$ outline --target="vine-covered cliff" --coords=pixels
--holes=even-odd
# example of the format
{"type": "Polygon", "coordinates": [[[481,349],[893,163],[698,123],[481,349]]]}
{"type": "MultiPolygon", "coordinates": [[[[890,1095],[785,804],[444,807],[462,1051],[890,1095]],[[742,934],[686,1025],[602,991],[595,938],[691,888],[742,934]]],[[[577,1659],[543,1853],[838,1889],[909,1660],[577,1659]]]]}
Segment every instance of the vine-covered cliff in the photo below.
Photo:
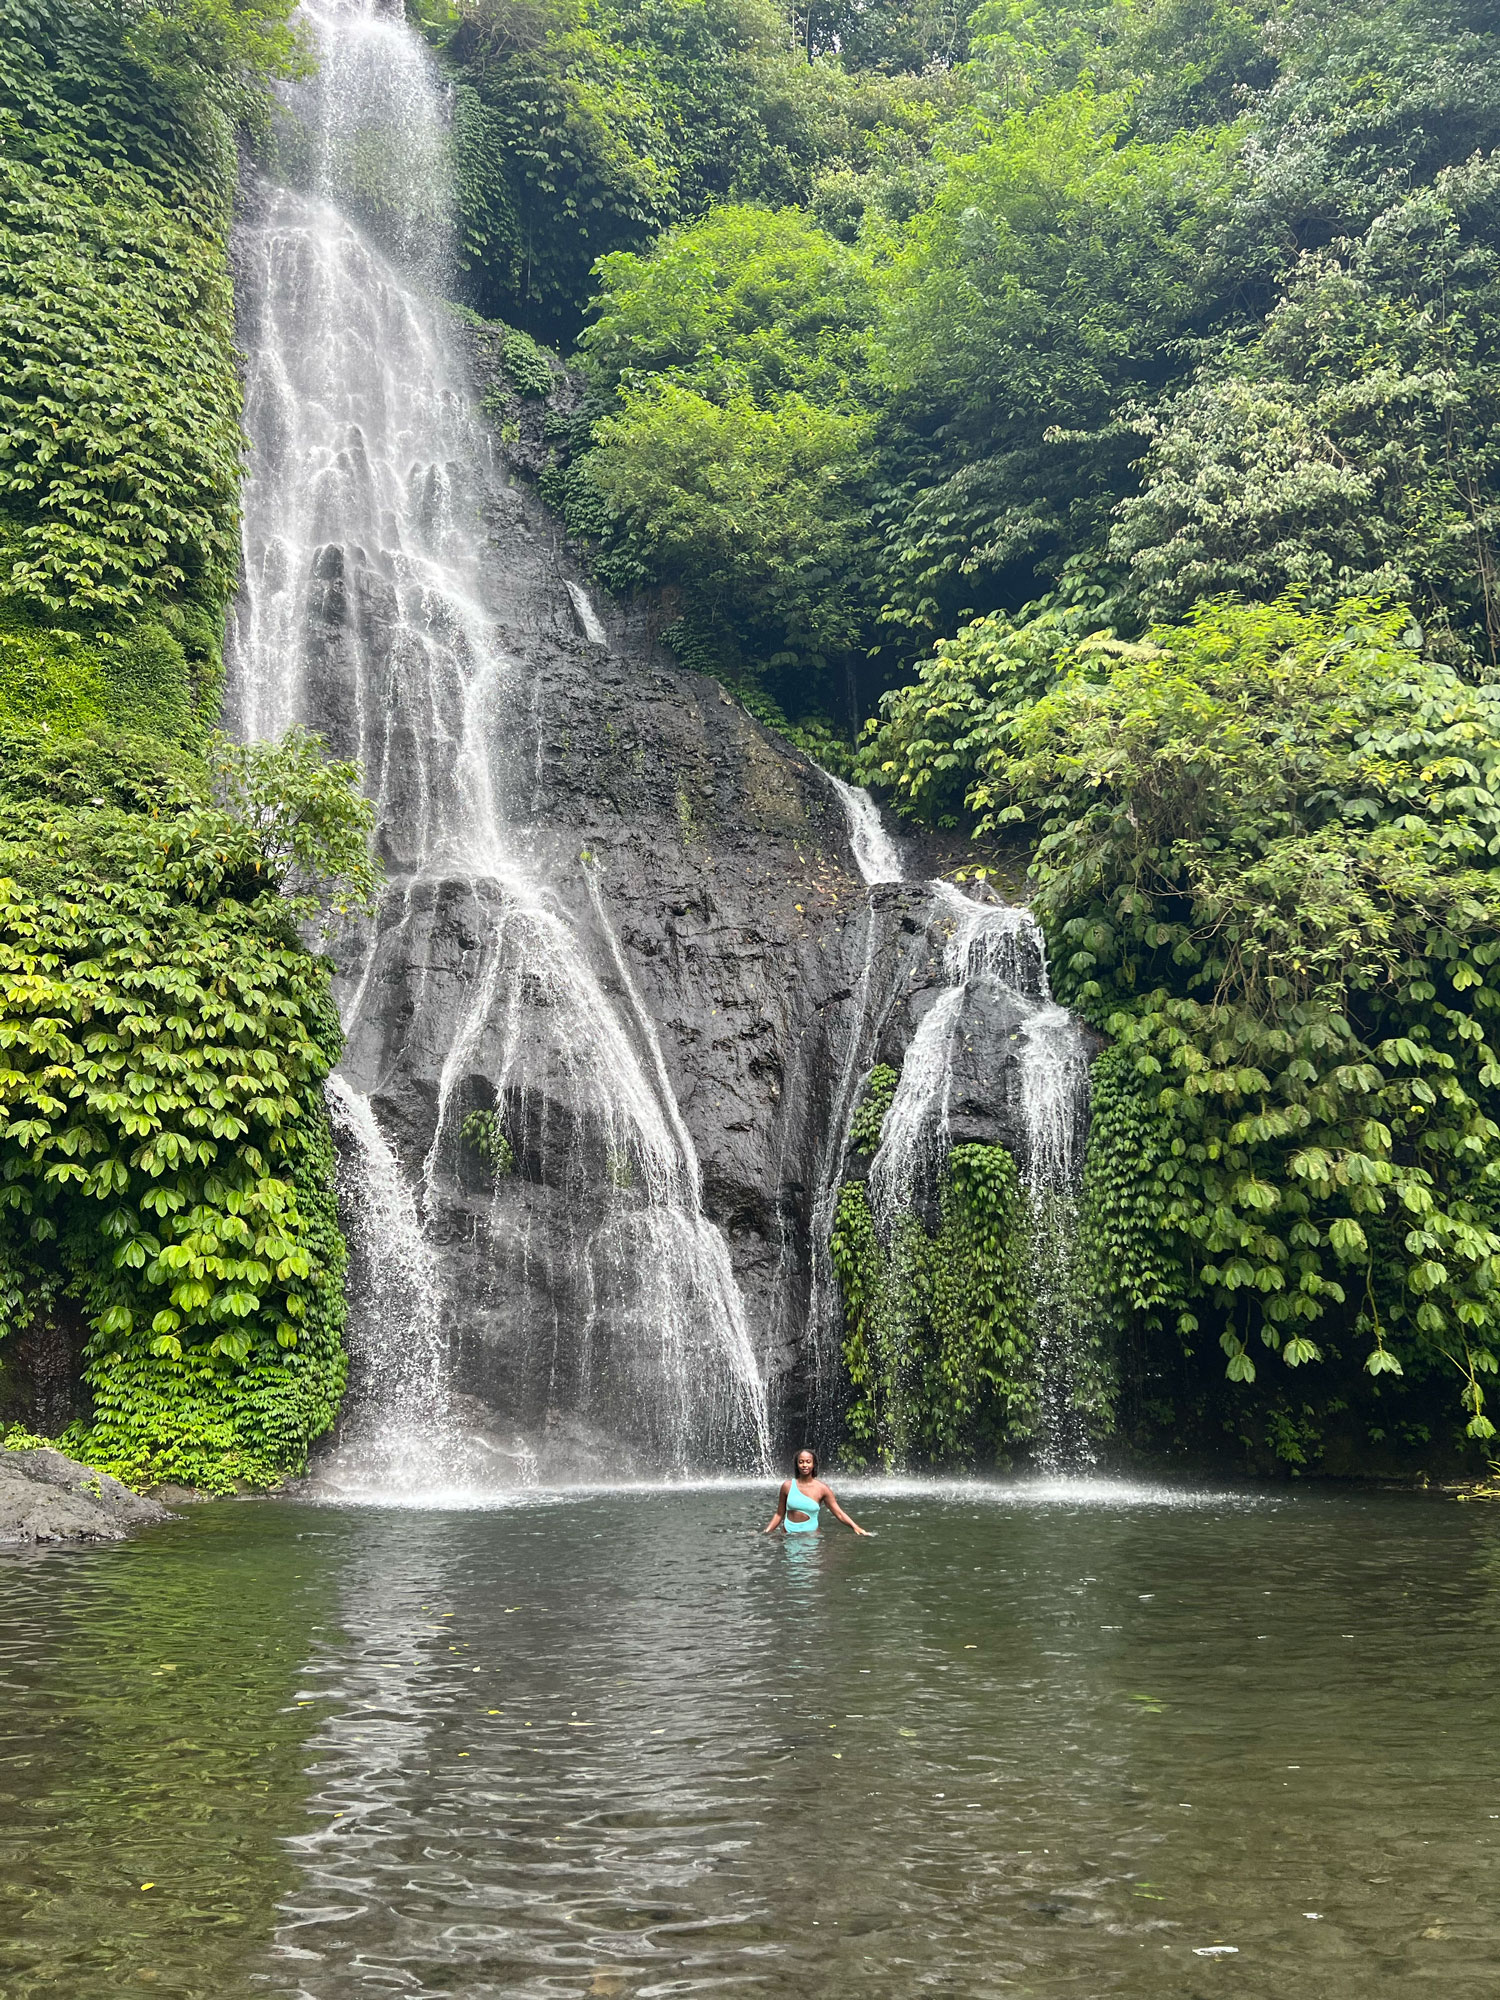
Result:
{"type": "Polygon", "coordinates": [[[227,255],[237,121],[255,115],[268,73],[294,59],[282,16],[207,6],[175,12],[13,5],[5,8],[0,93],[5,139],[0,227],[0,1347],[0,1405],[130,1480],[268,1484],[297,1466],[333,1420],[343,1379],[343,1257],[321,1083],[341,1047],[326,965],[298,940],[297,919],[368,894],[367,811],[309,743],[243,753],[216,739],[224,605],[236,578],[240,431],[227,255]]]}

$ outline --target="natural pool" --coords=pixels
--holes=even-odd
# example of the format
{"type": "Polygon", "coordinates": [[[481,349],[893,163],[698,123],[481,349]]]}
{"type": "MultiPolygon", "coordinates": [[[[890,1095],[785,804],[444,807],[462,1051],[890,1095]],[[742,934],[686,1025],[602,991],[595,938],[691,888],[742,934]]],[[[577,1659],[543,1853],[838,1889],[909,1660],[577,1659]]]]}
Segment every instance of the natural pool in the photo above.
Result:
{"type": "Polygon", "coordinates": [[[541,1496],[488,1512],[216,1503],[125,1545],[0,1560],[0,1995],[11,2000],[107,2000],[113,1995],[242,1996],[897,1996],[1317,2000],[1489,1999],[1500,1985],[1500,1511],[1401,1497],[1191,1495],[1127,1488],[885,1488],[843,1494],[877,1537],[825,1536],[811,1547],[758,1538],[769,1494],[732,1488],[541,1496]]]}

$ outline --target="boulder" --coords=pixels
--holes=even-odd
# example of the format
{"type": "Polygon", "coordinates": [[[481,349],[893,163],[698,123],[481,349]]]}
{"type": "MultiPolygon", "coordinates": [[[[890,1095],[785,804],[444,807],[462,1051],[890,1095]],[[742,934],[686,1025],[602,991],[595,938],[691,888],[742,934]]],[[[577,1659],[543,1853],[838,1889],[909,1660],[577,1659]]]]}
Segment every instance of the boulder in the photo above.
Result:
{"type": "Polygon", "coordinates": [[[52,1448],[38,1447],[24,1450],[0,1450],[0,1545],[29,1545],[73,1541],[110,1541],[122,1539],[133,1528],[173,1518],[168,1509],[156,1501],[133,1493],[118,1480],[74,1460],[52,1448]]]}

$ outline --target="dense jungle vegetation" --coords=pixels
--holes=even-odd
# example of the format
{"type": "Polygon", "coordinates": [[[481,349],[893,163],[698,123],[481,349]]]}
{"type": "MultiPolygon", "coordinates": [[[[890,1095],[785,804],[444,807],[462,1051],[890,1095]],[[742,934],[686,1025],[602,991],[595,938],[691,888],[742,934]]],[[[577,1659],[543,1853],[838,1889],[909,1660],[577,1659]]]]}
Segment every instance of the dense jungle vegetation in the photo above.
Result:
{"type": "MultiPolygon", "coordinates": [[[[544,490],[611,589],[663,593],[675,649],[920,825],[1029,854],[1060,995],[1105,1035],[1081,1226],[1091,1288],[1138,1389],[1121,1416],[1144,1442],[1190,1436],[1313,1464],[1336,1432],[1360,1454],[1492,1437],[1500,1063],[1494,1047],[1500,640],[1500,25],[1479,0],[806,0],[410,0],[451,77],[457,295],[547,387],[539,340],[565,350],[585,384],[579,412],[552,418],[544,490]]],[[[299,942],[299,919],[366,904],[374,886],[355,774],[304,740],[245,754],[214,736],[224,612],[235,579],[240,441],[227,246],[238,148],[261,143],[271,83],[305,61],[284,0],[0,0],[0,1379],[32,1392],[79,1363],[90,1397],[68,1436],[129,1477],[269,1482],[330,1422],[341,1383],[341,1258],[320,1082],[338,1052],[325,963],[299,942]]],[[[952,1459],[1025,1422],[1024,1329],[1004,1306],[1016,1193],[1003,1161],[954,1159],[935,1236],[903,1251],[928,1358],[905,1422],[912,1449],[952,1459]]],[[[851,1200],[841,1225],[855,1434],[878,1402],[881,1258],[851,1200]]]]}
{"type": "MultiPolygon", "coordinates": [[[[1027,846],[1061,996],[1104,1033],[1082,1234],[1114,1339],[1131,1351],[1138,1435],[1232,1438],[1292,1464],[1314,1463],[1337,1431],[1345,1455],[1492,1437],[1500,1062],[1494,1047],[1500,639],[1500,24],[1479,0],[986,0],[966,16],[933,4],[811,8],[790,18],[756,0],[479,1],[429,29],[454,63],[466,285],[476,306],[576,348],[588,392],[546,488],[613,588],[668,591],[676,650],[929,827],[1027,846]]],[[[950,1303],[923,1306],[928,1378],[902,1422],[934,1455],[962,1454],[983,1431],[975,1383],[990,1380],[991,1423],[1018,1433],[1017,1336],[996,1296],[966,1312],[961,1386],[948,1366],[950,1303]]],[[[871,1423],[869,1330],[885,1310],[855,1186],[834,1241],[845,1283],[853,1432],[871,1423]]],[[[960,1226],[960,1161],[935,1242],[960,1226]]]]}
{"type": "Polygon", "coordinates": [[[235,580],[241,439],[227,247],[239,132],[264,121],[268,82],[300,61],[282,8],[197,0],[140,9],[7,0],[0,10],[0,998],[0,1416],[38,1412],[69,1446],[130,1481],[266,1485],[303,1463],[309,1441],[331,1425],[343,1381],[343,1245],[334,1208],[332,1145],[320,1086],[341,1045],[326,961],[304,947],[297,924],[361,906],[373,890],[368,808],[309,738],[246,751],[215,735],[224,611],[235,580]]]}

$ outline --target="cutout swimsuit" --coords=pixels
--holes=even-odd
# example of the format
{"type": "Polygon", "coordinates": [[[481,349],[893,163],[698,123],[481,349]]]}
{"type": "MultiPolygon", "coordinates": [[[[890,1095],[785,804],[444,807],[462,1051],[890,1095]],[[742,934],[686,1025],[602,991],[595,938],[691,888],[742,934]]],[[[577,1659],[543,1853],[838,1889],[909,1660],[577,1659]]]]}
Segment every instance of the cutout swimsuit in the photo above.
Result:
{"type": "Polygon", "coordinates": [[[786,1505],[787,1513],[784,1523],[785,1532],[789,1534],[806,1534],[818,1531],[820,1502],[802,1493],[795,1476],[789,1483],[786,1505]],[[809,1517],[802,1521],[794,1521],[789,1517],[793,1508],[809,1517]]]}

